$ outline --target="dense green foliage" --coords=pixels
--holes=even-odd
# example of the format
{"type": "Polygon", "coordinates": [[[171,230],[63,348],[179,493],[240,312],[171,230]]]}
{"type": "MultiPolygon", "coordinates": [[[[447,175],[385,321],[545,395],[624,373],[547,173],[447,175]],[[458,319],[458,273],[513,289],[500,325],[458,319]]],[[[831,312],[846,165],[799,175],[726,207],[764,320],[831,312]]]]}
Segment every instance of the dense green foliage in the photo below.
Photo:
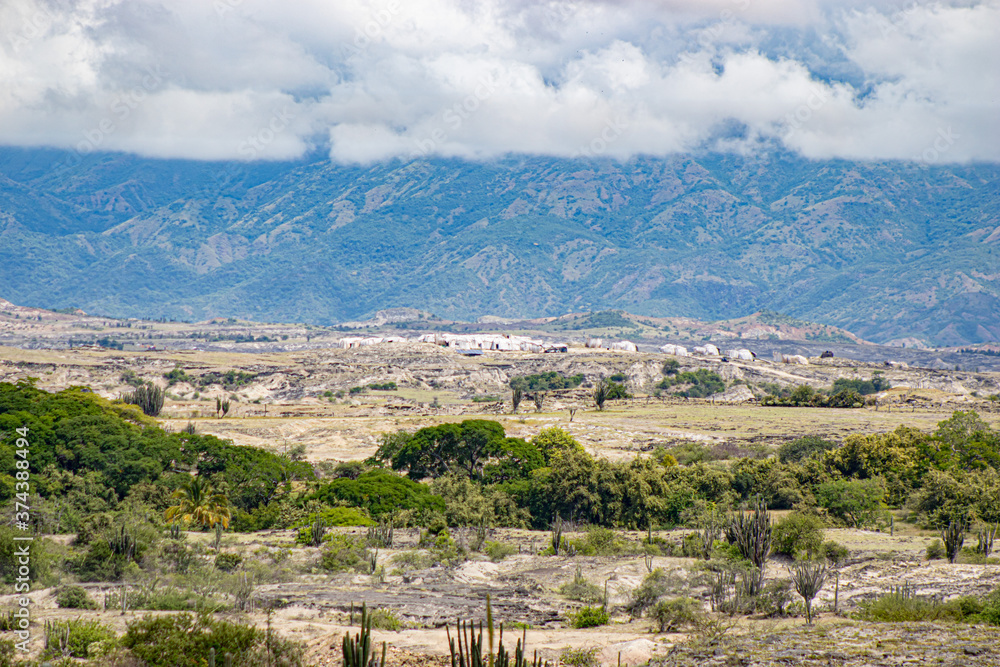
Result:
{"type": "Polygon", "coordinates": [[[460,472],[478,481],[501,482],[524,478],[544,463],[543,456],[535,446],[521,439],[506,437],[502,426],[496,422],[485,420],[467,420],[457,424],[449,423],[421,429],[412,435],[401,431],[384,438],[375,458],[390,465],[394,470],[406,472],[411,479],[418,480],[430,477],[436,477],[453,472],[460,472]]]}
{"type": "Polygon", "coordinates": [[[217,487],[225,488],[232,507],[248,513],[271,502],[293,480],[314,478],[310,464],[288,460],[261,449],[237,446],[209,435],[165,432],[132,406],[111,403],[76,387],[52,394],[35,388],[29,381],[15,384],[0,383],[0,501],[11,498],[15,488],[14,434],[17,427],[29,427],[31,478],[42,500],[32,517],[43,530],[54,532],[77,531],[85,517],[114,510],[128,499],[162,510],[166,508],[167,498],[189,474],[174,472],[179,467],[213,480],[217,487]]]}
{"type": "Polygon", "coordinates": [[[684,387],[673,392],[674,394],[691,398],[701,398],[723,392],[726,387],[725,382],[717,372],[706,369],[698,369],[694,371],[687,371],[668,375],[656,385],[658,389],[667,390],[676,387],[684,387]]]}
{"type": "Polygon", "coordinates": [[[519,388],[525,391],[542,391],[574,388],[580,385],[585,377],[581,374],[566,377],[555,371],[549,371],[538,374],[515,377],[510,380],[509,386],[513,389],[519,388]]]}
{"type": "Polygon", "coordinates": [[[884,374],[879,371],[874,371],[870,380],[839,378],[834,381],[831,394],[835,394],[844,391],[852,391],[860,395],[869,395],[883,391],[891,387],[891,384],[884,378],[884,374]]]}
{"type": "Polygon", "coordinates": [[[442,499],[431,494],[429,487],[386,470],[377,469],[364,473],[356,479],[343,478],[337,479],[321,487],[315,494],[315,498],[332,504],[339,503],[346,503],[352,506],[365,508],[373,517],[391,514],[401,510],[415,510],[424,512],[434,510],[443,511],[445,505],[442,499]]]}
{"type": "Polygon", "coordinates": [[[230,652],[234,657],[234,664],[263,664],[251,659],[267,657],[269,664],[282,664],[291,667],[302,667],[302,649],[292,642],[248,625],[213,619],[207,616],[194,617],[188,613],[153,617],[145,617],[130,623],[121,643],[149,667],[202,667],[206,664],[210,649],[214,648],[218,657],[230,652]]]}

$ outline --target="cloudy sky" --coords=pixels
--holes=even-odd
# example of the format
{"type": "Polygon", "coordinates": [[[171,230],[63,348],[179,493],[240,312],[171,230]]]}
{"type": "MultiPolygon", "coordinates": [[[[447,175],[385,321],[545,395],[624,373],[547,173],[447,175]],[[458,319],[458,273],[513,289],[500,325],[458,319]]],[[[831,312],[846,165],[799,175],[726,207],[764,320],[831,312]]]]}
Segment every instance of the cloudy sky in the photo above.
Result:
{"type": "Polygon", "coordinates": [[[515,152],[562,156],[662,154],[707,148],[744,152],[777,143],[811,158],[898,159],[940,163],[1000,159],[1000,1],[920,2],[793,0],[539,0],[0,0],[0,144],[67,148],[82,153],[98,150],[128,151],[147,156],[210,159],[290,159],[320,149],[339,162],[369,162],[401,156],[440,155],[480,158],[515,152]]]}

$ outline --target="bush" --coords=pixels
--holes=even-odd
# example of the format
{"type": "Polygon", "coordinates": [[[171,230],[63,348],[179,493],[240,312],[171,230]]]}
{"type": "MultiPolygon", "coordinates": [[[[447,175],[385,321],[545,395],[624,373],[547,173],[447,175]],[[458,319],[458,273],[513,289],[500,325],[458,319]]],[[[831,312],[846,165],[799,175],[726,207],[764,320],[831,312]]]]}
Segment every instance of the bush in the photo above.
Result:
{"type": "Polygon", "coordinates": [[[649,611],[649,617],[655,622],[659,632],[673,632],[685,626],[695,624],[699,615],[700,605],[696,600],[686,597],[658,601],[649,611]]]}
{"type": "Polygon", "coordinates": [[[56,594],[56,603],[61,608],[84,609],[97,609],[98,605],[89,595],[85,589],[79,586],[64,586],[59,589],[56,594]]]}
{"type": "Polygon", "coordinates": [[[304,665],[302,648],[297,642],[293,642],[244,624],[213,619],[209,616],[194,617],[188,613],[144,618],[130,623],[121,643],[149,667],[204,667],[210,648],[215,648],[217,657],[231,652],[234,656],[234,664],[241,665],[264,664],[265,657],[273,665],[283,665],[287,667],[300,667],[304,665]]]}
{"type": "Polygon", "coordinates": [[[847,558],[849,554],[848,549],[842,545],[832,540],[828,540],[823,543],[822,548],[823,555],[828,562],[832,564],[838,564],[847,558]]]}
{"type": "Polygon", "coordinates": [[[391,609],[379,608],[374,610],[369,611],[368,616],[371,622],[373,628],[384,630],[396,631],[404,627],[401,621],[391,609]]]}
{"type": "Polygon", "coordinates": [[[399,568],[403,570],[410,570],[415,569],[417,570],[429,568],[433,565],[433,558],[429,555],[415,550],[399,552],[391,558],[391,563],[399,568]]]}
{"type": "Polygon", "coordinates": [[[560,587],[557,591],[569,599],[587,603],[597,603],[603,601],[603,592],[601,588],[589,582],[584,576],[580,567],[578,566],[573,579],[560,587]]]}
{"type": "Polygon", "coordinates": [[[548,371],[543,373],[512,378],[509,383],[511,389],[520,389],[526,392],[544,391],[562,389],[571,389],[580,385],[585,377],[581,374],[569,377],[565,377],[555,371],[548,371]]]}
{"type": "Polygon", "coordinates": [[[582,649],[567,649],[562,652],[560,656],[560,663],[569,667],[599,667],[599,662],[596,656],[599,648],[582,649]]]}
{"type": "Polygon", "coordinates": [[[928,560],[946,559],[946,551],[944,545],[940,539],[934,539],[926,548],[926,556],[928,560]]]}
{"type": "Polygon", "coordinates": [[[632,599],[628,607],[633,616],[639,616],[646,610],[654,605],[671,587],[672,582],[670,576],[661,568],[657,568],[646,576],[641,584],[632,594],[632,599]]]}
{"type": "Polygon", "coordinates": [[[772,548],[773,552],[795,558],[800,554],[804,554],[810,557],[820,552],[823,540],[823,523],[818,517],[798,512],[792,512],[777,522],[772,531],[772,548]]]}
{"type": "Polygon", "coordinates": [[[678,385],[689,385],[687,389],[674,392],[674,394],[691,398],[703,398],[725,391],[726,385],[722,377],[717,372],[706,369],[699,369],[695,371],[687,371],[666,377],[655,386],[659,389],[665,390],[678,385]]]}
{"type": "Polygon", "coordinates": [[[789,463],[802,461],[815,455],[833,449],[837,448],[837,444],[823,439],[818,436],[806,436],[784,444],[778,450],[778,458],[781,463],[789,463]]]}
{"type": "Polygon", "coordinates": [[[917,597],[907,590],[903,590],[880,596],[874,600],[860,602],[856,617],[862,620],[881,622],[917,622],[947,620],[962,620],[960,604],[956,601],[945,603],[931,598],[917,597]]]}
{"type": "Polygon", "coordinates": [[[602,607],[585,606],[579,610],[576,614],[572,615],[570,619],[574,628],[580,629],[600,626],[608,623],[610,616],[602,607]]]}
{"type": "Polygon", "coordinates": [[[596,526],[592,526],[587,529],[584,539],[571,543],[576,547],[578,554],[590,556],[610,556],[619,554],[625,549],[625,543],[613,529],[596,526]]]}
{"type": "Polygon", "coordinates": [[[320,566],[324,569],[332,572],[347,571],[351,570],[365,574],[369,573],[370,566],[367,557],[367,545],[365,540],[347,535],[333,535],[323,548],[320,559],[320,566]]]}
{"type": "Polygon", "coordinates": [[[231,572],[238,568],[243,563],[243,558],[240,554],[226,553],[221,553],[216,556],[214,564],[216,568],[224,572],[231,572]]]}
{"type": "Polygon", "coordinates": [[[496,562],[500,561],[507,557],[517,552],[518,548],[514,545],[509,544],[496,541],[487,541],[484,546],[484,551],[492,562],[496,562]]]}
{"type": "Polygon", "coordinates": [[[69,619],[71,620],[47,622],[45,627],[46,637],[45,650],[50,653],[58,655],[62,654],[63,642],[71,657],[84,658],[91,657],[88,651],[89,646],[97,642],[113,641],[117,638],[115,632],[109,627],[95,620],[87,621],[80,619],[69,619]]]}

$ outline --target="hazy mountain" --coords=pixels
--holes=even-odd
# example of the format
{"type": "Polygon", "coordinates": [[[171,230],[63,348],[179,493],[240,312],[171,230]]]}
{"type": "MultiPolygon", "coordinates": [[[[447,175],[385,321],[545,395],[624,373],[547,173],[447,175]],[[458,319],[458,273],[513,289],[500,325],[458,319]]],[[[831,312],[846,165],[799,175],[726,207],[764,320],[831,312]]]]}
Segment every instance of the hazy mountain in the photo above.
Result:
{"type": "Polygon", "coordinates": [[[785,154],[744,157],[709,154],[618,162],[519,157],[485,163],[438,159],[345,168],[325,160],[252,164],[154,160],[122,155],[96,155],[73,161],[57,151],[0,149],[0,295],[18,303],[46,307],[79,306],[90,313],[192,319],[225,314],[256,319],[326,323],[363,317],[385,307],[415,307],[447,317],[470,318],[482,315],[529,317],[617,307],[645,315],[734,318],[765,309],[838,326],[875,342],[912,335],[943,346],[1000,339],[1000,165],[945,166],[805,160],[785,154]]]}

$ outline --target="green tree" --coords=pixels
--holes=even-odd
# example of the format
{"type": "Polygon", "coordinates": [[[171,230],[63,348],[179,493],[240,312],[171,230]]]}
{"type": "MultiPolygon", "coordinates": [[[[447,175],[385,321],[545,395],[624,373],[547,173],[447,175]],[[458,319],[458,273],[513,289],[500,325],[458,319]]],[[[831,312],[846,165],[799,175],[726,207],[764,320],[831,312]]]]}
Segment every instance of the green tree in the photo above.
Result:
{"type": "Polygon", "coordinates": [[[194,477],[175,491],[171,497],[179,502],[167,509],[164,516],[166,521],[171,522],[179,520],[186,524],[194,523],[207,528],[213,528],[220,523],[224,528],[228,528],[230,519],[230,512],[229,501],[224,494],[216,492],[211,483],[200,477],[194,477]]]}
{"type": "Polygon", "coordinates": [[[842,521],[849,527],[861,528],[873,525],[885,515],[885,490],[879,480],[872,479],[862,480],[836,480],[819,485],[815,490],[815,495],[820,506],[824,507],[830,515],[842,521]]]}

